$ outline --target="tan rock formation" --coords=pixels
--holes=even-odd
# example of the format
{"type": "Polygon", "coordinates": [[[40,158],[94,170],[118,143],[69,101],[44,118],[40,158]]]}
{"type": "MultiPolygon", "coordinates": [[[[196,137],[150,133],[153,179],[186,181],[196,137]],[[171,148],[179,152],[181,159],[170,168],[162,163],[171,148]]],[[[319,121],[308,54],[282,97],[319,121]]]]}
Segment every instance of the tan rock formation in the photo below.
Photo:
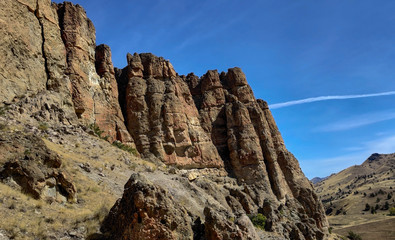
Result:
{"type": "Polygon", "coordinates": [[[64,76],[63,72],[65,67],[66,62],[64,57],[65,49],[60,36],[58,21],[58,16],[55,9],[51,6],[50,0],[42,0],[38,1],[28,0],[5,0],[0,2],[0,31],[1,37],[0,51],[1,55],[0,62],[1,67],[0,82],[2,87],[0,90],[0,102],[10,102],[16,97],[35,94],[48,88],[59,88],[63,81],[64,76]]]}
{"type": "Polygon", "coordinates": [[[111,53],[108,46],[102,45],[96,47],[94,27],[82,7],[68,2],[56,5],[49,0],[5,0],[0,3],[0,25],[4,26],[0,30],[3,37],[0,41],[0,52],[2,56],[0,63],[2,67],[0,71],[0,104],[8,103],[27,97],[32,106],[28,107],[31,115],[41,116],[40,120],[55,120],[69,123],[80,117],[85,125],[96,123],[101,129],[110,141],[118,140],[133,145],[133,141],[125,127],[122,113],[118,101],[118,90],[111,58],[111,53]],[[61,121],[57,116],[51,116],[43,112],[48,111],[44,105],[49,105],[52,109],[56,108],[62,110],[66,116],[61,121]],[[74,110],[75,114],[70,111],[74,110]]]}

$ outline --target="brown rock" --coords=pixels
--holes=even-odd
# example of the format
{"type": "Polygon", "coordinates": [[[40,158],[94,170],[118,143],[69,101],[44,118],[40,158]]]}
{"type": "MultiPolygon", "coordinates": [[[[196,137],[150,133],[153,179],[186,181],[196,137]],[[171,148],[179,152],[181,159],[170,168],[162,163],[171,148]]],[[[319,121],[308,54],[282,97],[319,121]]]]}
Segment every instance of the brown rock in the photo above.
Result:
{"type": "Polygon", "coordinates": [[[95,106],[95,120],[100,129],[104,131],[104,135],[109,136],[109,141],[119,140],[119,141],[132,144],[133,140],[127,131],[124,124],[124,120],[118,100],[118,89],[114,69],[111,58],[111,49],[106,45],[100,45],[96,47],[96,59],[95,64],[97,73],[100,77],[100,89],[96,91],[94,96],[95,106]]]}
{"type": "Polygon", "coordinates": [[[259,239],[254,227],[248,217],[244,215],[235,221],[234,217],[233,217],[224,211],[218,210],[214,210],[214,208],[207,207],[204,209],[205,219],[205,236],[207,240],[254,240],[259,239]]]}
{"type": "Polygon", "coordinates": [[[261,100],[256,100],[251,89],[248,85],[245,76],[240,68],[232,68],[226,73],[219,74],[215,71],[209,71],[199,80],[193,75],[188,75],[186,79],[194,98],[195,104],[199,110],[201,123],[205,131],[210,134],[227,168],[229,174],[234,175],[238,178],[239,182],[247,185],[247,193],[259,206],[263,204],[263,199],[272,199],[274,207],[288,198],[294,208],[299,208],[301,215],[306,214],[317,221],[315,225],[307,227],[309,231],[302,233],[305,237],[316,232],[325,231],[328,226],[320,202],[314,193],[310,184],[301,171],[297,161],[286,149],[284,143],[266,103],[261,100]]]}
{"type": "Polygon", "coordinates": [[[159,239],[163,240],[178,239],[193,239],[193,233],[191,227],[191,220],[185,208],[176,203],[170,195],[166,191],[150,182],[144,176],[137,174],[133,174],[125,186],[125,191],[122,199],[118,200],[103,223],[102,231],[111,234],[112,239],[159,239]]]}
{"type": "Polygon", "coordinates": [[[11,135],[6,138],[11,142],[7,145],[0,145],[0,162],[4,163],[0,171],[0,180],[5,181],[13,180],[21,187],[22,191],[37,199],[46,197],[44,189],[52,188],[55,192],[55,194],[62,195],[70,202],[75,202],[77,196],[76,187],[68,177],[67,178],[65,173],[59,170],[62,163],[60,156],[48,149],[43,141],[39,138],[33,135],[29,135],[18,137],[11,135]],[[23,152],[18,149],[24,149],[23,152]]]}
{"type": "Polygon", "coordinates": [[[199,79],[193,74],[179,77],[164,66],[169,66],[164,59],[155,57],[151,54],[128,55],[128,66],[118,74],[118,83],[126,85],[126,93],[120,95],[125,96],[124,107],[129,131],[136,142],[137,149],[146,158],[156,157],[166,164],[186,168],[225,167],[230,176],[235,176],[241,184],[245,185],[244,193],[235,191],[227,198],[231,208],[237,206],[239,202],[246,212],[255,213],[264,204],[265,200],[270,200],[271,204],[265,214],[269,216],[270,229],[280,229],[282,220],[278,217],[277,208],[286,201],[290,208],[298,209],[300,216],[306,215],[314,220],[316,224],[308,225],[301,233],[296,226],[293,231],[307,239],[309,235],[323,236],[321,231],[326,231],[327,224],[321,205],[295,159],[287,150],[266,103],[261,100],[256,100],[243,72],[237,67],[219,75],[217,71],[209,71],[199,79]],[[209,162],[204,157],[213,144],[217,150],[209,162]],[[211,160],[219,155],[222,161],[211,160]]]}
{"type": "Polygon", "coordinates": [[[59,20],[63,41],[66,48],[66,54],[67,68],[65,73],[69,76],[71,83],[71,92],[75,111],[78,117],[86,119],[92,123],[94,119],[94,104],[93,100],[94,88],[99,88],[99,77],[96,73],[94,64],[95,60],[95,49],[96,45],[95,40],[95,30],[93,24],[87,17],[83,8],[78,5],[74,5],[70,2],[66,2],[58,5],[58,10],[59,20]]]}

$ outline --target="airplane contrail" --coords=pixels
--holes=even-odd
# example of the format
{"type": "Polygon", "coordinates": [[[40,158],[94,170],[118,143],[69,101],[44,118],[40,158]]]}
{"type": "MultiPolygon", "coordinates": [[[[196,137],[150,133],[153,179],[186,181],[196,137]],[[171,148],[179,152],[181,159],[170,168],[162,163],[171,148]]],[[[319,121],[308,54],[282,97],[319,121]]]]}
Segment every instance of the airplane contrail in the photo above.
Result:
{"type": "Polygon", "coordinates": [[[272,104],[268,105],[270,109],[276,109],[290,106],[308,103],[320,101],[334,100],[351,99],[362,98],[375,97],[382,96],[395,95],[395,91],[390,91],[388,92],[376,93],[370,94],[350,95],[344,95],[326,96],[322,96],[316,97],[297,100],[280,103],[272,104]]]}

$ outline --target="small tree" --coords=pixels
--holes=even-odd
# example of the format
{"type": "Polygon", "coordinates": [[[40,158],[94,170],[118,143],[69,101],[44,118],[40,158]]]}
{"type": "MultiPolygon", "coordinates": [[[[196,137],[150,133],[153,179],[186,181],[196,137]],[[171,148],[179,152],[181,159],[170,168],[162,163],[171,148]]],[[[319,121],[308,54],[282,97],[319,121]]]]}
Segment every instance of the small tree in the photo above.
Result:
{"type": "Polygon", "coordinates": [[[389,208],[389,204],[387,200],[382,208],[382,210],[388,210],[389,208]]]}
{"type": "Polygon", "coordinates": [[[371,210],[371,214],[376,214],[377,213],[376,209],[372,207],[371,210]]]}
{"type": "Polygon", "coordinates": [[[265,224],[267,219],[263,214],[259,213],[256,215],[250,215],[249,217],[254,226],[260,229],[265,230],[265,224]]]}
{"type": "Polygon", "coordinates": [[[369,211],[370,209],[370,205],[367,203],[366,203],[364,211],[369,211]]]}

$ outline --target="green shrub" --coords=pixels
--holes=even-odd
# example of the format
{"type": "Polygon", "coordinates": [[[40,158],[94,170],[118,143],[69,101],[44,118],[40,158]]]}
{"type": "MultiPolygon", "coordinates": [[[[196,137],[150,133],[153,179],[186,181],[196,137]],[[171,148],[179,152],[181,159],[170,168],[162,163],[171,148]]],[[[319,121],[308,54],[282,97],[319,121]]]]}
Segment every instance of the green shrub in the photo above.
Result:
{"type": "Polygon", "coordinates": [[[368,203],[366,203],[364,211],[369,211],[371,207],[370,206],[368,203]]]}
{"type": "Polygon", "coordinates": [[[9,108],[6,106],[2,106],[4,107],[0,107],[0,116],[4,115],[9,108]]]}
{"type": "Polygon", "coordinates": [[[120,149],[128,152],[134,155],[137,155],[137,150],[120,142],[119,141],[115,141],[111,144],[114,146],[120,149]]]}
{"type": "Polygon", "coordinates": [[[101,135],[105,132],[102,130],[101,130],[99,126],[95,123],[91,124],[88,126],[92,131],[93,129],[94,134],[99,137],[99,138],[104,140],[107,141],[108,141],[108,137],[110,136],[103,136],[101,135]]]}
{"type": "Polygon", "coordinates": [[[395,207],[391,207],[389,211],[389,215],[391,216],[395,216],[395,207]]]}
{"type": "Polygon", "coordinates": [[[48,129],[48,124],[45,122],[40,122],[38,128],[39,129],[43,131],[44,131],[48,129]]]}
{"type": "Polygon", "coordinates": [[[249,217],[254,226],[260,229],[265,230],[265,224],[267,219],[263,214],[259,213],[255,215],[249,215],[249,217]]]}
{"type": "Polygon", "coordinates": [[[351,240],[362,240],[361,236],[357,234],[352,231],[349,231],[348,234],[347,238],[351,240]]]}
{"type": "Polygon", "coordinates": [[[372,207],[371,210],[371,214],[376,214],[377,213],[376,209],[372,207]]]}

